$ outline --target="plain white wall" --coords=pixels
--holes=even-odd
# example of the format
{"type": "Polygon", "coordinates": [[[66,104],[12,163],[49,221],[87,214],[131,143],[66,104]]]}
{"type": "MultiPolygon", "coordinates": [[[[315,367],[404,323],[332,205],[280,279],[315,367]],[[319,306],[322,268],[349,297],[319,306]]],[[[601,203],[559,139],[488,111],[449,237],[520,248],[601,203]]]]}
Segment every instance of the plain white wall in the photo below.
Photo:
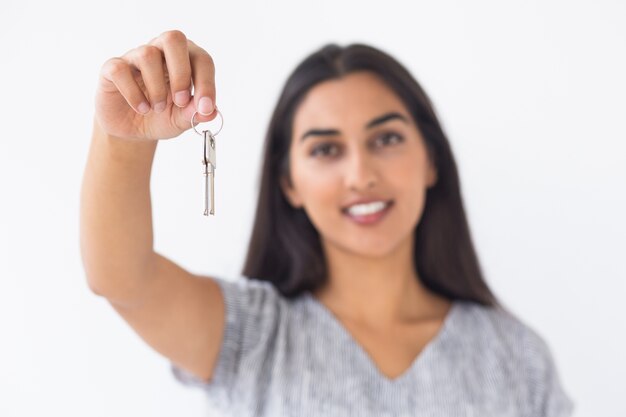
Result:
{"type": "Polygon", "coordinates": [[[199,416],[207,412],[202,392],[180,386],[169,373],[168,361],[145,344],[105,301],[88,291],[79,252],[79,192],[91,133],[94,95],[99,69],[105,60],[141,45],[166,30],[179,29],[211,54],[216,64],[217,103],[225,118],[219,138],[220,164],[216,179],[216,217],[203,217],[202,139],[191,131],[159,144],[153,169],[152,192],[156,250],[193,272],[234,277],[242,267],[255,204],[262,144],[269,117],[287,75],[302,58],[327,42],[366,42],[388,51],[408,67],[432,98],[450,139],[460,172],[463,195],[475,242],[488,281],[504,302],[549,342],[566,389],[576,403],[577,415],[624,416],[626,357],[625,251],[626,109],[626,4],[622,1],[480,1],[366,2],[362,1],[184,2],[179,1],[33,2],[4,0],[0,17],[1,86],[0,193],[0,416],[62,415],[67,416],[199,416]]]}

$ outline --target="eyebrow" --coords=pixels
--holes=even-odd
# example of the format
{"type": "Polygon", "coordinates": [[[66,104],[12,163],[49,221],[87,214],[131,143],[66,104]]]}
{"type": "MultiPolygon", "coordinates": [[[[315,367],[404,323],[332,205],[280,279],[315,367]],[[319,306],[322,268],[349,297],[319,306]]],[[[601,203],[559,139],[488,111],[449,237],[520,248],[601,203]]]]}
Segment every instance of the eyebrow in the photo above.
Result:
{"type": "MultiPolygon", "coordinates": [[[[404,121],[405,123],[409,123],[408,122],[407,118],[403,115],[397,112],[390,112],[374,119],[367,123],[366,128],[369,129],[386,122],[392,120],[396,119],[404,121]]],[[[336,129],[311,129],[302,135],[300,142],[304,141],[307,137],[312,136],[325,136],[336,135],[340,133],[340,131],[336,129]]]]}

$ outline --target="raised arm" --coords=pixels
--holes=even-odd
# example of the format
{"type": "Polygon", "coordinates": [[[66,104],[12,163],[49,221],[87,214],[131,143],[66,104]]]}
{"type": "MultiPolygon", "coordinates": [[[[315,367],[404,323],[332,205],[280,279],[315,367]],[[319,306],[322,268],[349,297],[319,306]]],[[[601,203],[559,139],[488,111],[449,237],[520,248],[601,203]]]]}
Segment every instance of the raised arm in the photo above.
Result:
{"type": "Polygon", "coordinates": [[[133,302],[141,296],[145,282],[152,279],[155,264],[150,187],[151,166],[158,141],[139,141],[121,140],[106,133],[94,117],[92,141],[84,171],[81,193],[80,224],[80,241],[82,258],[89,286],[95,293],[108,296],[112,300],[120,303],[133,302]]]}
{"type": "Polygon", "coordinates": [[[215,102],[214,69],[212,58],[178,30],[162,33],[148,44],[129,51],[124,56],[109,59],[102,67],[96,98],[96,110],[90,148],[84,170],[80,203],[80,249],[87,282],[93,292],[107,299],[115,309],[150,346],[177,364],[204,379],[210,378],[221,343],[224,324],[224,301],[218,285],[212,278],[194,275],[154,251],[150,185],[152,164],[158,140],[175,137],[191,127],[189,121],[197,108],[202,113],[195,118],[200,122],[215,118],[212,105],[205,109],[203,96],[215,102]],[[179,92],[190,91],[193,81],[195,97],[179,92]]]}

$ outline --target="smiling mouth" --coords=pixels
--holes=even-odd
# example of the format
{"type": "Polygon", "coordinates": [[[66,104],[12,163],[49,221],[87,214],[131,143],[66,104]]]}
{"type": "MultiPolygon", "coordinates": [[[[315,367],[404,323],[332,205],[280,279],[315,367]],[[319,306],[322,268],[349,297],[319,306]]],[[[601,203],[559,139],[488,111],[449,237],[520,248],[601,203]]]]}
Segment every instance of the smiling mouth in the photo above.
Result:
{"type": "Polygon", "coordinates": [[[375,224],[382,220],[386,215],[390,211],[394,204],[394,200],[390,200],[384,203],[386,203],[384,208],[378,211],[371,213],[355,215],[357,214],[352,214],[348,211],[348,207],[341,210],[343,214],[350,220],[355,222],[360,225],[370,225],[375,224]]]}

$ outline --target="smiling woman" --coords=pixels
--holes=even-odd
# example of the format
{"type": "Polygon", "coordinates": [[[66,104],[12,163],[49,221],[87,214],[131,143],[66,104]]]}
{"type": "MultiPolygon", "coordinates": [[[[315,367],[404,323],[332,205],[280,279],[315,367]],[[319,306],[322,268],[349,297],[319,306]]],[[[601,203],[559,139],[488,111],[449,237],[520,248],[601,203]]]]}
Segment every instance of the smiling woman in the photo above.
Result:
{"type": "Polygon", "coordinates": [[[104,65],[99,82],[93,139],[83,185],[81,211],[81,250],[91,289],[106,298],[142,338],[171,361],[171,371],[180,382],[203,388],[217,408],[236,416],[428,415],[569,416],[574,405],[562,389],[550,350],[541,337],[499,304],[482,275],[463,207],[457,170],[450,146],[426,94],[402,64],[380,50],[362,44],[325,46],[307,57],[288,78],[272,116],[266,138],[258,203],[246,262],[239,280],[196,276],[154,251],[150,210],[150,171],[156,140],[174,137],[186,129],[197,109],[204,120],[215,116],[214,66],[209,54],[178,31],[169,31],[122,57],[113,58],[104,65]],[[188,95],[192,73],[196,96],[188,95]],[[135,82],[138,67],[143,82],[135,82]]]}
{"type": "MultiPolygon", "coordinates": [[[[293,207],[306,207],[308,217],[320,233],[328,262],[336,261],[338,248],[346,252],[357,250],[361,255],[349,261],[352,272],[362,264],[358,286],[364,292],[368,281],[374,285],[368,290],[381,296],[380,284],[392,291],[400,289],[399,283],[411,294],[419,291],[415,284],[418,280],[411,268],[408,255],[411,251],[413,231],[419,221],[424,204],[426,189],[435,185],[436,171],[428,156],[425,141],[403,103],[376,74],[368,71],[354,71],[339,79],[325,81],[309,91],[300,105],[293,124],[293,136],[307,139],[294,140],[290,152],[290,174],[283,181],[284,190],[293,207]],[[371,277],[371,264],[366,268],[362,261],[373,256],[379,257],[378,267],[386,275],[398,275],[397,279],[371,277]],[[335,150],[331,156],[309,156],[320,147],[335,150]],[[377,226],[376,230],[354,228],[352,224],[377,226]],[[308,126],[341,126],[341,128],[308,128],[308,126]],[[394,265],[401,265],[402,270],[394,271],[394,265]],[[403,255],[387,256],[393,252],[403,255]]],[[[369,305],[368,314],[379,317],[388,313],[387,309],[375,313],[369,305]]],[[[420,300],[412,297],[406,304],[418,305],[420,300]]],[[[331,273],[335,280],[345,282],[344,278],[331,273]]],[[[349,310],[365,310],[353,304],[349,310]]]]}
{"type": "Polygon", "coordinates": [[[243,415],[436,415],[563,416],[572,414],[573,404],[563,390],[548,347],[540,336],[500,304],[484,280],[472,241],[462,202],[456,165],[447,139],[425,92],[402,65],[380,50],[360,43],[342,47],[330,44],[308,56],[288,78],[272,116],[266,138],[259,199],[246,263],[238,282],[218,279],[225,302],[225,332],[213,379],[207,382],[172,364],[173,372],[180,381],[202,387],[221,408],[243,415]]]}
{"type": "MultiPolygon", "coordinates": [[[[412,254],[398,263],[386,257],[384,276],[400,276],[413,287],[415,281],[444,297],[469,299],[484,305],[496,305],[497,301],[483,279],[472,242],[461,199],[457,169],[447,140],[427,95],[404,67],[387,54],[366,45],[351,45],[342,49],[336,45],[328,45],[305,59],[288,79],[274,111],[267,136],[259,202],[247,259],[243,275],[272,282],[284,296],[295,296],[307,290],[322,290],[335,274],[328,272],[334,248],[350,247],[349,253],[370,242],[369,256],[357,256],[349,261],[351,275],[360,275],[358,288],[365,285],[373,264],[359,265],[376,253],[396,253],[402,248],[412,254]],[[370,232],[354,226],[343,214],[343,209],[358,203],[377,201],[393,202],[386,222],[370,232]],[[402,271],[387,268],[392,265],[401,265],[402,271]]],[[[390,288],[390,278],[384,278],[384,288],[390,288]]]]}

